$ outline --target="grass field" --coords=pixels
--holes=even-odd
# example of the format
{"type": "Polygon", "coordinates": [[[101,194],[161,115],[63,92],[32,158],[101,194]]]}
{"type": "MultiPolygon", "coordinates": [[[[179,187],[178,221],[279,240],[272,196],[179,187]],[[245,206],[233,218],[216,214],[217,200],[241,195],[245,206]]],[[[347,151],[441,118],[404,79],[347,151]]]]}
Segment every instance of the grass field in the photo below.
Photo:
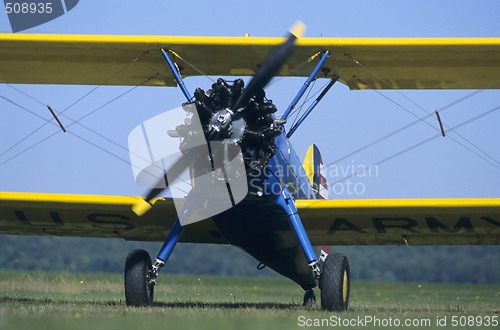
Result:
{"type": "Polygon", "coordinates": [[[461,328],[451,326],[452,319],[476,329],[482,328],[499,329],[493,321],[488,328],[483,325],[500,317],[500,285],[465,285],[352,282],[350,311],[342,313],[322,312],[319,308],[307,309],[301,306],[303,291],[289,280],[277,278],[247,278],[180,276],[165,275],[160,277],[155,294],[156,305],[152,308],[128,308],[124,302],[122,276],[114,274],[76,274],[54,273],[0,272],[0,329],[146,329],[150,328],[165,329],[296,329],[311,327],[371,329],[376,325],[385,325],[408,322],[420,325],[411,328],[431,329],[438,328],[436,323],[445,321],[448,328],[461,328]],[[347,327],[345,322],[349,322],[357,327],[347,327]]]}

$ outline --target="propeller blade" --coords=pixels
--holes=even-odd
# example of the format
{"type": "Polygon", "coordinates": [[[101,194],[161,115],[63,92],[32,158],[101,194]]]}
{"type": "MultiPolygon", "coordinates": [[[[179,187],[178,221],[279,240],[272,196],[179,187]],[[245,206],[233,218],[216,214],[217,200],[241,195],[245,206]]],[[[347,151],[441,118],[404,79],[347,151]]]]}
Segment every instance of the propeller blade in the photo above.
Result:
{"type": "Polygon", "coordinates": [[[281,67],[291,54],[292,52],[295,41],[300,38],[305,30],[305,26],[302,22],[298,22],[291,30],[288,38],[284,43],[277,47],[267,59],[259,68],[256,73],[234,105],[233,109],[236,110],[247,103],[250,99],[253,96],[260,90],[264,89],[271,79],[277,74],[281,67]]]}
{"type": "Polygon", "coordinates": [[[157,186],[165,185],[165,187],[159,188],[153,188],[148,191],[145,198],[137,201],[132,207],[133,212],[137,215],[141,216],[151,209],[152,205],[151,201],[162,193],[169,185],[169,181],[167,180],[167,176],[171,183],[173,182],[181,175],[184,170],[190,166],[202,155],[204,150],[206,153],[206,145],[201,145],[189,149],[179,158],[175,161],[165,173],[165,177],[158,180],[157,186]]]}

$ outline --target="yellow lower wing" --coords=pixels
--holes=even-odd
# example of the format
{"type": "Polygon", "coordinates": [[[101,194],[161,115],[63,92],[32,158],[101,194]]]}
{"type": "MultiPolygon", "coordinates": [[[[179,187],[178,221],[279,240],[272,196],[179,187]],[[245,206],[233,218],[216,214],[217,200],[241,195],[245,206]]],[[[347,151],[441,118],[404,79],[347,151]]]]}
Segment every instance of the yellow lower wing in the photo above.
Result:
{"type": "Polygon", "coordinates": [[[416,199],[360,200],[297,200],[297,207],[305,228],[309,235],[311,242],[315,245],[376,245],[380,244],[411,245],[454,245],[458,244],[491,245],[500,244],[500,198],[469,198],[465,199],[416,199]]]}
{"type": "MultiPolygon", "coordinates": [[[[30,235],[44,235],[65,236],[122,238],[128,240],[151,241],[163,241],[168,234],[176,218],[176,212],[173,200],[169,199],[155,199],[153,209],[142,217],[138,217],[132,210],[132,206],[142,198],[138,197],[53,194],[0,192],[0,233],[7,234],[30,235]]],[[[199,243],[226,243],[213,221],[201,221],[188,227],[183,233],[181,241],[199,243]]]]}
{"type": "MultiPolygon", "coordinates": [[[[297,207],[303,223],[313,245],[377,245],[381,244],[438,245],[469,244],[495,245],[500,243],[500,198],[482,199],[406,199],[384,200],[297,200],[297,207]]],[[[163,241],[171,228],[176,217],[173,199],[158,199],[154,201],[152,209],[142,217],[135,216],[131,208],[141,197],[51,194],[0,192],[0,233],[7,234],[71,236],[122,238],[128,240],[153,241],[163,241]]],[[[202,221],[185,227],[181,241],[200,243],[227,243],[212,221],[202,221]]]]}

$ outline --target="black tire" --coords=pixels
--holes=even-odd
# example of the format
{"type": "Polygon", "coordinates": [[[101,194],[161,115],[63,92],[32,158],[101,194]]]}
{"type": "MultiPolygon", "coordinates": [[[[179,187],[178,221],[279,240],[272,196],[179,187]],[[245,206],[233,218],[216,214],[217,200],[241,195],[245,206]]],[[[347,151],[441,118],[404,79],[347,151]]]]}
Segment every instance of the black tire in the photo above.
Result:
{"type": "Polygon", "coordinates": [[[329,255],[321,265],[321,275],[319,280],[319,284],[321,291],[321,309],[328,311],[344,311],[348,309],[350,286],[350,272],[347,257],[341,254],[335,254],[329,255]]]}
{"type": "Polygon", "coordinates": [[[125,294],[127,306],[138,307],[145,307],[153,305],[154,291],[154,285],[149,285],[149,273],[152,268],[152,263],[148,252],[138,249],[140,250],[134,250],[128,254],[125,267],[125,294]]]}
{"type": "Polygon", "coordinates": [[[303,300],[303,306],[307,308],[311,308],[315,306],[316,300],[315,294],[313,290],[309,290],[305,292],[303,300]]]}

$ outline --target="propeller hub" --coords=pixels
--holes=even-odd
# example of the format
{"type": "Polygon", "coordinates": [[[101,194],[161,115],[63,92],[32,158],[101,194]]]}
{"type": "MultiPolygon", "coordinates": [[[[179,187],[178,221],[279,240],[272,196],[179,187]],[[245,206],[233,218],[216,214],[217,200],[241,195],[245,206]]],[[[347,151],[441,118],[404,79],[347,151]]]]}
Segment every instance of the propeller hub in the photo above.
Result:
{"type": "Polygon", "coordinates": [[[245,131],[246,125],[246,121],[242,118],[235,118],[232,110],[226,108],[222,110],[218,111],[211,117],[208,129],[209,133],[213,131],[217,132],[218,138],[217,140],[221,140],[226,143],[231,143],[233,144],[241,142],[245,131]]]}
{"type": "Polygon", "coordinates": [[[217,111],[212,117],[210,121],[210,126],[209,131],[213,130],[214,129],[218,132],[223,132],[224,130],[228,133],[230,132],[232,121],[233,112],[229,109],[222,109],[224,110],[217,111]]]}

